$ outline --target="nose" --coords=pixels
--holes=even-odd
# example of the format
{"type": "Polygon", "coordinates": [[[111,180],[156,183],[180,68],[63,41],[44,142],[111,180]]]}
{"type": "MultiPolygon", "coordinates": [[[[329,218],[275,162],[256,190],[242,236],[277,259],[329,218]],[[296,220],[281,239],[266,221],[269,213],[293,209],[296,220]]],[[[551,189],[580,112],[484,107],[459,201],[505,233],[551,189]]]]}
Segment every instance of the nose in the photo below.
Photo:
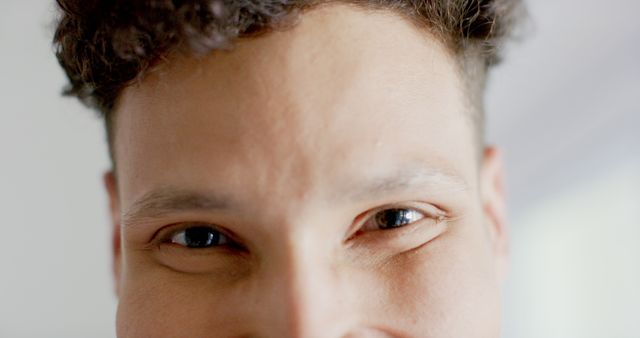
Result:
{"type": "Polygon", "coordinates": [[[309,236],[300,236],[295,241],[291,240],[271,251],[271,255],[263,260],[257,273],[254,282],[251,317],[257,320],[254,333],[247,336],[253,338],[390,338],[398,336],[379,328],[366,317],[376,310],[370,306],[379,303],[371,298],[376,296],[375,291],[367,287],[370,274],[351,267],[340,260],[339,249],[331,250],[320,244],[317,238],[309,236]]]}
{"type": "Polygon", "coordinates": [[[318,238],[300,237],[296,240],[281,244],[279,249],[271,251],[272,256],[265,258],[256,276],[255,299],[252,311],[257,321],[253,338],[380,338],[393,336],[371,326],[364,317],[367,311],[359,311],[366,288],[366,274],[350,268],[338,259],[339,255],[318,244],[318,238]]]}
{"type": "Polygon", "coordinates": [[[270,286],[265,292],[266,304],[262,331],[260,336],[277,338],[332,338],[347,337],[351,326],[356,325],[358,320],[355,305],[351,299],[350,282],[344,275],[345,271],[331,255],[318,248],[318,245],[308,240],[300,239],[283,246],[278,258],[266,263],[262,272],[265,284],[270,286]]]}

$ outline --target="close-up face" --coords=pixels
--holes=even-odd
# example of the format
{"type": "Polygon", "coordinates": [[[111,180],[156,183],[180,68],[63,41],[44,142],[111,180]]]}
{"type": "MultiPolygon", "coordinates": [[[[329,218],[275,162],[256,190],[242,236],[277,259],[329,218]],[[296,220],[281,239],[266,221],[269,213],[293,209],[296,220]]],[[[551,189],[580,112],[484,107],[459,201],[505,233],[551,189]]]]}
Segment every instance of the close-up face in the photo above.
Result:
{"type": "Polygon", "coordinates": [[[252,337],[398,337],[415,338],[478,337],[497,338],[500,334],[500,287],[506,256],[499,159],[495,150],[480,148],[465,85],[453,55],[428,31],[391,12],[366,10],[344,5],[325,5],[303,13],[294,27],[236,41],[231,49],[200,56],[173,53],[120,94],[114,114],[114,158],[117,169],[106,176],[113,211],[115,269],[118,299],[117,337],[252,337]]]}

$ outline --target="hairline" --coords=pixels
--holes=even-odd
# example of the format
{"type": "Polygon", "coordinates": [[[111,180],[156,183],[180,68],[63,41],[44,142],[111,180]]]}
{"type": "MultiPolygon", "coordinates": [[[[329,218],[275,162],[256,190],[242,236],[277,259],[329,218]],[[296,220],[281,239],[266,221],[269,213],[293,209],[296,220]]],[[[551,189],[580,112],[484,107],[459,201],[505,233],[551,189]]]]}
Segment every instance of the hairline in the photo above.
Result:
{"type": "MultiPolygon", "coordinates": [[[[401,10],[383,3],[377,3],[369,1],[349,0],[330,0],[322,1],[316,0],[286,13],[286,19],[279,23],[265,28],[253,35],[239,36],[229,40],[229,47],[232,51],[236,41],[256,39],[277,31],[293,29],[300,18],[308,12],[321,7],[339,4],[350,6],[366,11],[386,11],[397,15],[432,37],[442,45],[445,52],[454,62],[456,74],[463,84],[464,102],[465,111],[459,112],[467,118],[470,123],[478,154],[484,146],[484,97],[487,74],[487,69],[481,69],[476,62],[468,62],[474,59],[475,55],[465,55],[476,52],[471,46],[469,51],[461,55],[456,52],[444,34],[439,34],[436,29],[432,28],[425,19],[416,15],[412,16],[401,10]],[[477,72],[481,73],[472,76],[471,72],[477,72]]],[[[182,50],[181,45],[177,45],[152,62],[151,66],[139,73],[137,77],[123,86],[114,101],[113,107],[103,112],[108,150],[113,172],[116,173],[115,138],[116,113],[122,93],[128,87],[140,81],[161,62],[171,62],[167,56],[182,50]]],[[[188,49],[187,53],[192,56],[198,56],[197,52],[188,49]]],[[[206,53],[208,54],[218,51],[215,49],[206,53]]]]}

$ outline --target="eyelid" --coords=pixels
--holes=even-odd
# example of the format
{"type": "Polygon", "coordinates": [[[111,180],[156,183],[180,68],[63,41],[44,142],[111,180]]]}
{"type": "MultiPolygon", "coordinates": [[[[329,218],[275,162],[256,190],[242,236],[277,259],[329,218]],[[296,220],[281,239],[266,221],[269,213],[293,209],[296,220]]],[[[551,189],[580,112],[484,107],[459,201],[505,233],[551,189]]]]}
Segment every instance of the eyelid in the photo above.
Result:
{"type": "MultiPolygon", "coordinates": [[[[366,223],[379,212],[390,209],[403,209],[414,210],[425,216],[424,217],[408,224],[404,226],[393,229],[379,230],[373,230],[376,231],[393,232],[398,231],[402,231],[403,229],[411,227],[420,223],[427,219],[431,219],[440,222],[448,219],[447,212],[443,209],[431,204],[423,202],[401,202],[399,203],[394,203],[381,206],[367,211],[359,215],[355,218],[354,223],[346,238],[349,240],[355,237],[366,223]]],[[[373,231],[365,231],[369,233],[373,231]]]]}
{"type": "Polygon", "coordinates": [[[205,274],[209,276],[215,273],[216,278],[236,278],[247,270],[250,265],[250,256],[246,246],[237,240],[237,236],[225,228],[220,226],[215,223],[199,221],[183,221],[169,224],[156,231],[153,238],[146,248],[158,264],[175,272],[197,275],[205,274]],[[227,239],[225,244],[193,248],[171,242],[172,236],[191,227],[206,227],[218,232],[227,239]]]}

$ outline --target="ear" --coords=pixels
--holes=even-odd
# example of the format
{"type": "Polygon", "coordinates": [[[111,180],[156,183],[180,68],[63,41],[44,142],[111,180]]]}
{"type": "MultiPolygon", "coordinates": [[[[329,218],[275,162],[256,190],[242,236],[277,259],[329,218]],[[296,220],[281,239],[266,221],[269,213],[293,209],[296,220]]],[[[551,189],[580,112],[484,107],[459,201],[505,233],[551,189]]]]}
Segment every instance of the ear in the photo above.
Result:
{"type": "Polygon", "coordinates": [[[497,278],[501,281],[504,281],[508,268],[509,244],[508,228],[506,222],[506,214],[504,174],[502,158],[500,150],[494,147],[486,147],[484,150],[481,171],[481,195],[482,205],[488,227],[490,242],[495,257],[497,278]]]}
{"type": "Polygon", "coordinates": [[[121,266],[122,265],[121,258],[121,227],[120,208],[119,197],[117,189],[117,183],[115,175],[113,171],[109,171],[104,174],[103,178],[104,184],[108,194],[111,219],[112,223],[112,236],[111,240],[112,244],[112,264],[115,286],[116,295],[120,294],[119,293],[121,266]]]}

